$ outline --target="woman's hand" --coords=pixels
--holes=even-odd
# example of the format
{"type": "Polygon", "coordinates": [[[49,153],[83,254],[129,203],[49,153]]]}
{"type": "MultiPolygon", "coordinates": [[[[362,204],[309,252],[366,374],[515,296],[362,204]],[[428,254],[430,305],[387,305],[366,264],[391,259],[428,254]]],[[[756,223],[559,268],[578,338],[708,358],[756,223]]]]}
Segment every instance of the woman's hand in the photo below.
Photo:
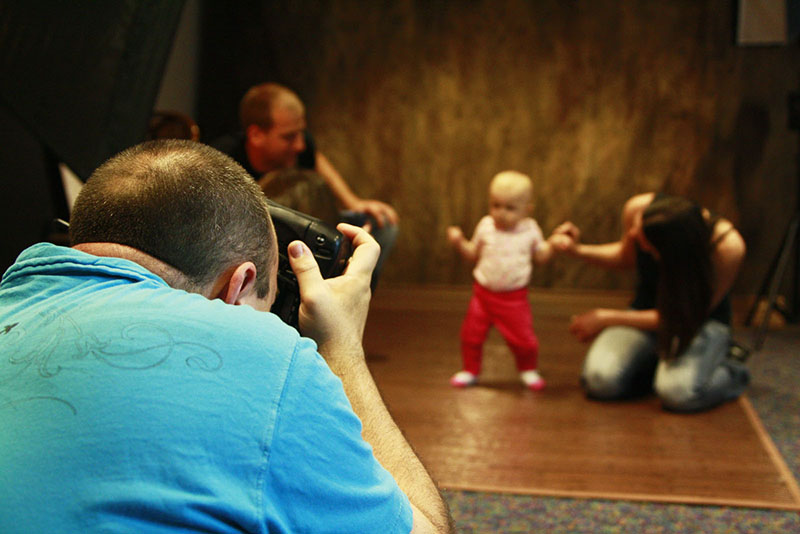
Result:
{"type": "Polygon", "coordinates": [[[575,224],[570,221],[566,221],[555,228],[552,235],[565,235],[572,239],[576,243],[580,242],[580,230],[575,224]]]}
{"type": "Polygon", "coordinates": [[[579,315],[572,316],[569,330],[580,342],[588,342],[594,339],[607,325],[605,320],[606,310],[598,308],[579,315]]]}

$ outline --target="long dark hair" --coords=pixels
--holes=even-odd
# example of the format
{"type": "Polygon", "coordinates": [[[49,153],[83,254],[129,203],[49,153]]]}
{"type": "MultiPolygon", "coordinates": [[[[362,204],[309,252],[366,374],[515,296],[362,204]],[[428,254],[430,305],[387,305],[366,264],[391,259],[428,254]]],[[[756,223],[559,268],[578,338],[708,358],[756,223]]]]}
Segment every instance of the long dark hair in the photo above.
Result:
{"type": "Polygon", "coordinates": [[[683,197],[657,197],[643,212],[642,227],[645,237],[659,253],[659,283],[656,305],[660,315],[659,345],[662,356],[669,358],[675,357],[684,351],[707,318],[711,303],[713,274],[711,260],[711,236],[713,223],[706,220],[700,206],[683,197]]]}

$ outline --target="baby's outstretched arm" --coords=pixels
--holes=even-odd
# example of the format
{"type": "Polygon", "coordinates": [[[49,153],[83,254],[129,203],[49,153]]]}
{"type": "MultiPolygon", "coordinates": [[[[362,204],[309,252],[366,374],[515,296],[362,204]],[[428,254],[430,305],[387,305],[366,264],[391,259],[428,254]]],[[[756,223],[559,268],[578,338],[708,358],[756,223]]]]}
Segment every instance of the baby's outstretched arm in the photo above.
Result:
{"type": "Polygon", "coordinates": [[[454,226],[447,227],[447,240],[457,249],[461,256],[470,261],[476,261],[478,256],[478,248],[476,244],[466,239],[460,227],[454,226]]]}

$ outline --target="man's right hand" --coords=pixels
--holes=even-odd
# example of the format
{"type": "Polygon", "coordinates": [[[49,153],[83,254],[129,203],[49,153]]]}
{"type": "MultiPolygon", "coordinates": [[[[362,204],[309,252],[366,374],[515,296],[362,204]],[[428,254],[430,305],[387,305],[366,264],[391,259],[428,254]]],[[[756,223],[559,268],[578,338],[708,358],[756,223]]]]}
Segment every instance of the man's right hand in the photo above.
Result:
{"type": "Polygon", "coordinates": [[[356,351],[362,354],[362,339],[369,306],[371,275],[380,252],[380,246],[364,229],[341,222],[337,227],[353,243],[354,251],[344,272],[341,276],[323,280],[313,254],[302,241],[294,241],[289,244],[289,260],[299,285],[301,301],[298,317],[300,333],[317,341],[320,353],[327,359],[339,357],[356,351]]]}
{"type": "Polygon", "coordinates": [[[325,358],[332,371],[340,378],[353,410],[363,423],[362,437],[373,447],[375,457],[394,478],[401,490],[407,495],[412,506],[413,520],[413,533],[452,533],[451,521],[447,508],[435,484],[395,423],[383,402],[365,361],[362,340],[369,305],[371,275],[380,252],[380,246],[363,228],[341,223],[336,227],[354,244],[354,252],[344,273],[338,277],[323,280],[313,255],[303,242],[295,241],[289,244],[289,258],[300,288],[301,302],[299,313],[299,331],[316,341],[321,355],[325,358]]]}

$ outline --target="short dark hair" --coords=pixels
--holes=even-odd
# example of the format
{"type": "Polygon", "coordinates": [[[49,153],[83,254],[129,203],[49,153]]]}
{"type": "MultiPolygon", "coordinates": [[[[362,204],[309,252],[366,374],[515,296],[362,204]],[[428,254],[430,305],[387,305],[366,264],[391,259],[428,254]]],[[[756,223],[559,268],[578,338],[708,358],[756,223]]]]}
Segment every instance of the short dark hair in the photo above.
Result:
{"type": "Polygon", "coordinates": [[[246,130],[249,126],[254,124],[265,130],[269,130],[273,125],[272,111],[279,106],[285,106],[295,109],[301,113],[305,112],[303,104],[298,95],[288,88],[276,83],[268,82],[251,87],[241,99],[239,108],[240,122],[242,129],[246,130]]]}
{"type": "Polygon", "coordinates": [[[231,266],[251,260],[257,268],[256,290],[260,298],[269,293],[271,266],[277,254],[277,244],[265,197],[248,173],[231,158],[208,146],[188,140],[155,140],[136,145],[114,156],[93,172],[76,199],[70,222],[70,245],[95,242],[118,243],[138,249],[181,271],[197,287],[204,287],[231,266]]]}

